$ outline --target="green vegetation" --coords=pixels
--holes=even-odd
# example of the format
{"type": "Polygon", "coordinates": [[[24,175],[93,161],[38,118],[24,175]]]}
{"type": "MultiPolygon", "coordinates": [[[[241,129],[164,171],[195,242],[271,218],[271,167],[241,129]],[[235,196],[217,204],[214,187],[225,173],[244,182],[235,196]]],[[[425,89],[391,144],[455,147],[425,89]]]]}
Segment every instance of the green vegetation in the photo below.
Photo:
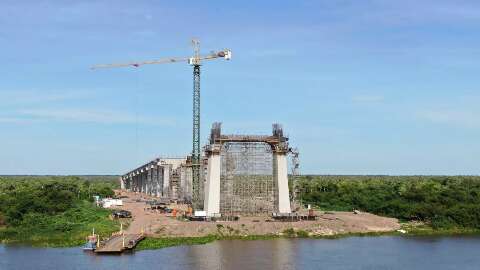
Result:
{"type": "Polygon", "coordinates": [[[213,235],[210,235],[198,237],[177,237],[147,238],[142,241],[136,246],[135,250],[139,250],[158,249],[175,246],[186,245],[197,245],[206,244],[218,240],[268,240],[278,238],[279,236],[271,234],[265,235],[231,236],[224,236],[217,234],[213,235]]]}
{"type": "Polygon", "coordinates": [[[336,210],[349,211],[357,209],[381,215],[398,218],[402,221],[421,221],[435,230],[445,230],[454,232],[480,230],[480,177],[474,176],[301,176],[298,185],[300,200],[306,204],[311,204],[325,210],[336,210]]]}
{"type": "Polygon", "coordinates": [[[305,238],[309,237],[309,233],[307,231],[295,229],[293,228],[289,228],[287,229],[286,229],[282,232],[285,237],[294,238],[305,238]]]}
{"type": "Polygon", "coordinates": [[[34,245],[47,246],[73,246],[83,244],[86,236],[90,233],[93,227],[102,236],[107,236],[118,229],[118,223],[109,219],[110,211],[93,206],[93,195],[112,196],[116,183],[109,179],[102,181],[98,179],[94,180],[85,180],[79,177],[17,177],[0,177],[0,242],[27,242],[34,245]]]}
{"type": "Polygon", "coordinates": [[[136,246],[135,250],[157,249],[175,246],[184,245],[193,245],[206,244],[214,241],[218,239],[218,237],[214,235],[210,235],[202,237],[179,237],[175,238],[171,237],[165,238],[147,238],[142,241],[136,246]]]}

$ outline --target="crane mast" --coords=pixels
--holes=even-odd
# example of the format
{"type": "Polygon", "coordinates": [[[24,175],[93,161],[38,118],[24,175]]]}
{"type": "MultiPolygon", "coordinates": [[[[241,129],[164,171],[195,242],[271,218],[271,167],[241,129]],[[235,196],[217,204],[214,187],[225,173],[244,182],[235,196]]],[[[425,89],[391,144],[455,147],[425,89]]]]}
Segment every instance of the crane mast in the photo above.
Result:
{"type": "Polygon", "coordinates": [[[192,146],[192,201],[195,208],[200,208],[200,194],[199,190],[201,178],[201,165],[200,142],[200,76],[199,41],[193,38],[192,43],[194,50],[194,57],[192,61],[193,67],[193,123],[192,146]]]}
{"type": "Polygon", "coordinates": [[[192,202],[195,209],[198,209],[202,207],[200,197],[201,165],[200,138],[200,68],[202,60],[211,60],[221,58],[227,60],[231,60],[231,51],[227,49],[209,54],[204,56],[200,55],[200,44],[198,39],[192,39],[192,42],[194,53],[192,57],[184,57],[168,58],[139,62],[134,62],[119,64],[109,64],[92,66],[92,69],[105,68],[128,67],[138,67],[142,65],[170,63],[182,62],[186,61],[193,66],[193,123],[192,146],[192,202]]]}

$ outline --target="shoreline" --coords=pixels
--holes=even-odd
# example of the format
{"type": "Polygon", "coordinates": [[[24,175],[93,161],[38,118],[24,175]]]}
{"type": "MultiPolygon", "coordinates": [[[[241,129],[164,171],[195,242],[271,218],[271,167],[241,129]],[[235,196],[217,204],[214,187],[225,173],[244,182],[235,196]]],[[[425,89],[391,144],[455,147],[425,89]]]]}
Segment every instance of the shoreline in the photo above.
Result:
{"type": "MultiPolygon", "coordinates": [[[[301,230],[297,231],[291,230],[288,232],[281,234],[249,235],[222,235],[216,234],[194,237],[185,237],[181,236],[175,237],[156,237],[148,236],[141,242],[137,246],[133,251],[152,250],[161,249],[169,247],[207,244],[215,241],[230,240],[239,240],[250,241],[261,240],[284,239],[328,239],[333,240],[354,237],[380,237],[385,236],[408,237],[453,237],[476,236],[480,236],[480,230],[476,229],[449,229],[435,230],[431,228],[423,228],[419,230],[416,229],[403,233],[396,231],[380,232],[341,233],[332,235],[310,235],[306,232],[301,230]]],[[[0,239],[0,245],[7,245],[24,246],[40,248],[66,248],[81,247],[85,242],[77,239],[61,239],[53,237],[54,238],[40,240],[30,239],[26,240],[14,239],[0,239]]]]}
{"type": "Polygon", "coordinates": [[[385,236],[408,237],[451,237],[474,236],[480,236],[480,230],[466,230],[462,231],[458,230],[432,230],[414,231],[406,233],[401,233],[397,231],[383,232],[346,233],[331,235],[321,235],[309,236],[302,233],[295,235],[280,235],[276,234],[258,235],[236,236],[228,236],[212,235],[197,237],[148,237],[140,243],[135,249],[135,251],[149,250],[153,250],[177,246],[182,246],[208,244],[215,241],[230,240],[239,240],[250,241],[261,240],[284,239],[325,239],[334,240],[352,237],[380,237],[385,236]]]}

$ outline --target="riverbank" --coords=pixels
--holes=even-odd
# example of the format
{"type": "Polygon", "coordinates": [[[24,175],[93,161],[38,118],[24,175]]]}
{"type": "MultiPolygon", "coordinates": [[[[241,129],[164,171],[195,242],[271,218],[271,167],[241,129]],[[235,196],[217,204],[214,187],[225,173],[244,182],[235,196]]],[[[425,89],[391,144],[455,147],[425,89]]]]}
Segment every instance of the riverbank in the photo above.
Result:
{"type": "MultiPolygon", "coordinates": [[[[445,214],[448,222],[441,222],[437,219],[432,219],[427,222],[414,222],[400,223],[397,219],[356,211],[323,211],[343,209],[370,209],[383,215],[382,209],[399,210],[393,214],[410,213],[399,217],[403,219],[418,219],[431,205],[433,213],[437,211],[436,205],[426,203],[427,199],[432,197],[430,190],[440,190],[445,198],[450,198],[453,188],[467,186],[470,191],[476,191],[476,185],[468,179],[455,184],[450,178],[429,180],[420,179],[416,184],[406,183],[392,179],[376,179],[376,178],[349,182],[320,179],[311,179],[309,188],[304,192],[311,201],[329,202],[329,205],[319,205],[315,212],[318,217],[317,221],[280,222],[272,220],[270,216],[241,217],[239,221],[223,222],[193,222],[167,214],[163,214],[150,210],[146,201],[152,198],[142,194],[118,192],[126,196],[123,208],[132,212],[133,220],[124,220],[124,226],[132,221],[126,230],[129,233],[145,233],[148,237],[138,249],[159,248],[178,245],[203,244],[218,240],[238,239],[243,240],[282,238],[340,238],[352,236],[379,236],[383,235],[428,236],[480,235],[480,230],[474,228],[477,219],[475,215],[465,215],[475,209],[464,203],[469,212],[459,210],[455,207],[446,212],[442,210],[437,212],[445,214]],[[388,198],[401,196],[394,204],[383,205],[388,198]],[[391,195],[377,197],[384,192],[391,195]],[[463,223],[473,227],[462,227],[463,223]],[[311,191],[323,190],[318,194],[311,191]],[[415,207],[409,206],[411,200],[415,207]],[[360,202],[359,206],[351,202],[360,202]],[[413,209],[408,211],[407,206],[413,209]]],[[[92,194],[113,195],[112,184],[108,182],[92,182],[68,177],[64,178],[52,178],[31,180],[11,179],[0,179],[0,243],[18,243],[46,247],[69,247],[82,245],[93,227],[103,238],[119,230],[119,222],[109,219],[110,211],[95,207],[88,201],[92,194]]],[[[187,210],[185,205],[171,204],[170,208],[175,208],[181,212],[187,210]]],[[[466,196],[461,189],[461,198],[466,196]]]]}
{"type": "MultiPolygon", "coordinates": [[[[241,217],[239,221],[209,222],[196,222],[186,221],[181,218],[175,218],[168,214],[164,214],[149,210],[145,202],[151,198],[145,195],[122,191],[120,195],[125,196],[123,208],[132,212],[133,218],[131,226],[126,230],[130,233],[136,233],[142,229],[148,237],[138,245],[136,250],[155,249],[181,245],[189,245],[204,244],[219,240],[264,240],[280,238],[295,238],[332,239],[356,236],[383,236],[387,235],[410,236],[429,236],[436,235],[440,236],[480,234],[479,230],[461,229],[435,229],[431,226],[418,222],[400,223],[397,219],[379,216],[364,212],[314,211],[318,217],[316,221],[282,222],[273,221],[269,216],[241,217]]],[[[171,204],[171,208],[183,209],[182,205],[171,204]]]]}
{"type": "Polygon", "coordinates": [[[305,231],[300,230],[296,230],[292,228],[287,230],[280,234],[254,235],[226,235],[210,235],[198,237],[148,237],[137,245],[134,251],[148,250],[152,250],[178,246],[201,245],[223,240],[238,240],[251,241],[260,240],[285,239],[341,239],[351,237],[378,237],[387,236],[410,237],[440,237],[473,236],[480,236],[480,230],[469,229],[441,230],[437,230],[427,226],[416,226],[414,229],[411,225],[403,224],[401,230],[406,231],[403,233],[399,231],[379,232],[351,233],[347,233],[331,235],[312,235],[305,231]]]}

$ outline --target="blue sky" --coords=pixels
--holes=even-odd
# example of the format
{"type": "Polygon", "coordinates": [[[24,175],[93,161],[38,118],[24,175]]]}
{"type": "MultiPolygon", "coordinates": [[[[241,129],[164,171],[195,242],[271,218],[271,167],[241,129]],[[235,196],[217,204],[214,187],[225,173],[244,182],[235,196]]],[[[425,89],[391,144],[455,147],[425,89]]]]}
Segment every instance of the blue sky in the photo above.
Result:
{"type": "Polygon", "coordinates": [[[182,1],[105,1],[1,0],[0,5],[0,101],[0,174],[120,174],[141,163],[160,155],[182,155],[191,151],[192,68],[184,63],[91,71],[89,67],[95,64],[191,55],[190,37],[199,37],[203,53],[229,47],[233,52],[232,62],[212,61],[202,66],[202,137],[205,143],[212,121],[222,121],[225,133],[270,133],[272,122],[282,123],[294,146],[301,151],[301,173],[332,174],[479,174],[480,102],[479,76],[480,42],[480,3],[476,1],[413,0],[395,1],[182,1]]]}

